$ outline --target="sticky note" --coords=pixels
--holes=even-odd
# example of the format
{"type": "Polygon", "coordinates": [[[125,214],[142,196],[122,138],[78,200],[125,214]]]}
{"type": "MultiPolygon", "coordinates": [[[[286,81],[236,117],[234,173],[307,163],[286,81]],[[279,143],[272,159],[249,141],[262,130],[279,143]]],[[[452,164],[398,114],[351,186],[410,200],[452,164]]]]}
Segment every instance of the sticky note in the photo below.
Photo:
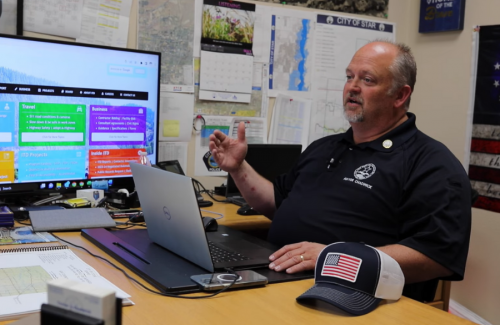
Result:
{"type": "Polygon", "coordinates": [[[179,120],[164,120],[163,123],[163,136],[166,137],[179,137],[180,133],[180,125],[179,120]]]}

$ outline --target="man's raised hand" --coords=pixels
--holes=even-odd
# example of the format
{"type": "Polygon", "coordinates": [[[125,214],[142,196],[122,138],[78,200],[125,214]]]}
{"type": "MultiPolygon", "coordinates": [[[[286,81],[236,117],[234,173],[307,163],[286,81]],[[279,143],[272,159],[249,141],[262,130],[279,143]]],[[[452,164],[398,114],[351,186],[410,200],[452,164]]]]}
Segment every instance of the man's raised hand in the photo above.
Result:
{"type": "Polygon", "coordinates": [[[233,139],[227,136],[219,130],[214,131],[214,133],[209,136],[210,141],[209,148],[214,159],[222,170],[229,172],[231,172],[239,168],[245,158],[247,151],[247,143],[245,135],[245,123],[241,121],[238,127],[237,139],[233,139]]]}

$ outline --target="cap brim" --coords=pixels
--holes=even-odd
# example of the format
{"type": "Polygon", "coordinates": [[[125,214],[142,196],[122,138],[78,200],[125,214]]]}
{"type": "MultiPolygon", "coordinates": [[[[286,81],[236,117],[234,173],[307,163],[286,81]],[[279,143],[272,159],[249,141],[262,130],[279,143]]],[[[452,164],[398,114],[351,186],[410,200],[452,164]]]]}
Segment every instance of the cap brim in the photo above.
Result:
{"type": "Polygon", "coordinates": [[[370,295],[348,288],[338,285],[327,283],[317,283],[303,294],[295,299],[300,302],[305,302],[309,300],[316,299],[320,300],[333,305],[351,314],[358,316],[366,314],[370,312],[376,308],[381,300],[370,295]]]}

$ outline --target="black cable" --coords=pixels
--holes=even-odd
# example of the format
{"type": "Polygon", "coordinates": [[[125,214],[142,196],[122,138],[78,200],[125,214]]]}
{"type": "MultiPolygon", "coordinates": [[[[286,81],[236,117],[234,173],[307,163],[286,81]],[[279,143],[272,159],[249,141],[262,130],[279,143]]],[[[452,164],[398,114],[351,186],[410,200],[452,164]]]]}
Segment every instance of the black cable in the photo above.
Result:
{"type": "Polygon", "coordinates": [[[224,203],[228,203],[228,201],[226,200],[219,200],[213,197],[209,190],[206,189],[200,182],[195,179],[192,179],[194,184],[195,184],[195,187],[197,187],[197,191],[200,193],[205,193],[214,201],[224,203]],[[202,190],[200,190],[200,187],[204,189],[202,190]]]}
{"type": "MultiPolygon", "coordinates": [[[[235,278],[230,285],[212,294],[203,296],[192,297],[166,293],[158,291],[153,290],[147,287],[132,277],[124,270],[105,258],[98,255],[94,254],[84,247],[75,244],[61,238],[51,233],[54,237],[61,241],[73,246],[79,248],[83,250],[89,254],[94,257],[102,260],[106,262],[116,269],[120,271],[130,280],[134,282],[149,292],[163,296],[175,298],[188,299],[201,299],[213,297],[229,289],[235,284],[239,277],[237,275],[235,278]]],[[[231,269],[227,269],[225,270],[234,274],[239,275],[231,269]]]]}
{"type": "Polygon", "coordinates": [[[200,131],[206,126],[206,122],[204,118],[201,114],[198,114],[194,117],[193,122],[193,129],[196,131],[200,131]],[[202,121],[202,125],[201,125],[200,129],[197,129],[195,125],[198,119],[200,119],[202,121]]]}
{"type": "Polygon", "coordinates": [[[136,226],[141,227],[146,227],[148,226],[144,223],[135,223],[128,221],[126,222],[116,222],[117,225],[127,226],[125,227],[112,227],[119,230],[128,229],[136,226]]]}

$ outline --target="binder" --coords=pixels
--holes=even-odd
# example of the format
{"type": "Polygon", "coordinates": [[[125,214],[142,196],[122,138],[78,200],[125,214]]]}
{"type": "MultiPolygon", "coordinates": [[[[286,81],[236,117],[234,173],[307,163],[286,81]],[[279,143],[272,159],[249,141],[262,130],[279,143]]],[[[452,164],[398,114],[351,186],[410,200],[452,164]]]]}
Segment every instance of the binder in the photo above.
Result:
{"type": "Polygon", "coordinates": [[[18,318],[23,315],[40,311],[41,306],[47,299],[47,287],[46,282],[58,277],[63,277],[73,280],[83,282],[80,278],[84,276],[86,281],[90,284],[115,290],[117,298],[123,298],[123,305],[129,305],[134,304],[127,298],[131,297],[126,293],[100,275],[97,271],[83,261],[65,245],[52,246],[20,247],[8,249],[0,249],[0,282],[4,291],[12,294],[0,296],[0,321],[18,318]]]}

